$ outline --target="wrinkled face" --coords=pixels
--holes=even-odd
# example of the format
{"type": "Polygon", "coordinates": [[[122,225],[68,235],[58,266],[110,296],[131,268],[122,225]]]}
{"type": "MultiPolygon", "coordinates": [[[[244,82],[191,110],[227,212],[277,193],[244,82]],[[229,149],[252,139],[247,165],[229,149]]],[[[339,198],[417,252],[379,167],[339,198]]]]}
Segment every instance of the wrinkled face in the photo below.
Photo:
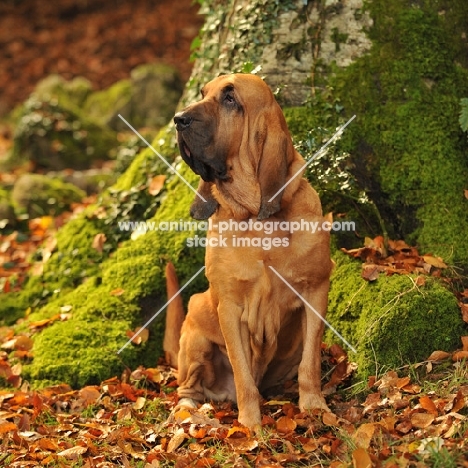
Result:
{"type": "Polygon", "coordinates": [[[204,181],[211,182],[218,180],[229,180],[231,176],[229,172],[229,159],[239,153],[243,139],[247,109],[252,106],[254,98],[258,100],[258,95],[270,91],[260,78],[252,75],[227,75],[216,78],[205,86],[202,90],[202,100],[189,106],[175,115],[174,120],[177,130],[179,148],[183,159],[195,173],[201,176],[204,181]]]}

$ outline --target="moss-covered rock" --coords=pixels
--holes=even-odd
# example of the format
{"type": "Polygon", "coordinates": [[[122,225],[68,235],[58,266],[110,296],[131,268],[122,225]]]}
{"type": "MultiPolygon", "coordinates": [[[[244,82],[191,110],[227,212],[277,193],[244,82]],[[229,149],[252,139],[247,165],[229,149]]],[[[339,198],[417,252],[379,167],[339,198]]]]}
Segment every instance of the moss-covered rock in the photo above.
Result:
{"type": "Polygon", "coordinates": [[[0,230],[8,226],[13,226],[16,222],[16,215],[12,203],[10,195],[8,191],[0,187],[0,230]]]}
{"type": "Polygon", "coordinates": [[[56,215],[70,208],[71,204],[81,201],[86,194],[74,185],[64,182],[60,179],[38,174],[25,174],[18,179],[13,188],[11,196],[12,200],[16,207],[18,212],[24,212],[28,214],[30,218],[46,215],[56,215]]]}
{"type": "MultiPolygon", "coordinates": [[[[390,368],[395,369],[408,364],[425,360],[435,350],[451,351],[459,346],[461,336],[466,334],[466,326],[462,320],[455,296],[435,278],[426,277],[424,285],[417,285],[414,276],[406,275],[382,276],[375,282],[368,282],[361,278],[361,264],[338,252],[335,256],[337,265],[332,277],[327,318],[330,322],[357,350],[357,355],[350,354],[350,358],[358,363],[358,376],[362,378],[384,372],[390,368]]],[[[329,329],[325,334],[327,342],[336,342],[344,346],[338,337],[329,329]]]]}
{"type": "Polygon", "coordinates": [[[468,32],[464,19],[468,13],[468,4],[463,0],[441,4],[435,1],[421,2],[416,5],[401,1],[374,0],[367,5],[375,25],[368,31],[373,44],[370,52],[345,69],[336,69],[329,82],[334,89],[334,96],[340,98],[348,117],[357,113],[357,118],[344,135],[345,144],[356,167],[356,175],[380,209],[392,235],[416,244],[424,251],[433,252],[463,267],[468,264],[468,245],[464,239],[468,228],[468,201],[464,196],[468,174],[468,142],[464,137],[458,121],[460,99],[468,95],[468,46],[464,38],[468,32]]]}
{"type": "Polygon", "coordinates": [[[76,77],[69,81],[65,80],[61,75],[52,74],[40,81],[36,86],[34,92],[39,100],[48,101],[52,98],[57,99],[63,106],[67,107],[71,104],[77,107],[81,107],[92,92],[92,86],[90,81],[83,77],[76,77]]]}
{"type": "Polygon", "coordinates": [[[14,144],[9,156],[2,164],[7,168],[19,166],[31,162],[35,167],[50,170],[59,170],[67,168],[78,169],[84,169],[90,167],[93,161],[109,159],[111,150],[117,146],[116,136],[114,132],[92,120],[70,101],[53,97],[40,99],[34,92],[17,113],[17,120],[14,135],[14,144]]]}
{"type": "MultiPolygon", "coordinates": [[[[146,323],[166,303],[164,269],[168,259],[184,265],[177,270],[182,283],[193,276],[203,264],[204,253],[203,249],[188,249],[185,239],[194,232],[167,230],[151,231],[121,243],[118,249],[116,243],[112,243],[112,231],[119,231],[117,218],[112,226],[91,213],[100,211],[95,207],[77,219],[71,221],[59,232],[57,250],[46,264],[41,278],[32,278],[25,289],[32,288],[40,282],[49,288],[49,301],[44,305],[36,308],[29,317],[30,322],[54,316],[64,307],[72,312],[69,320],[55,322],[35,337],[33,362],[24,368],[24,375],[37,385],[44,385],[52,382],[65,381],[74,386],[94,383],[101,379],[118,374],[126,367],[141,365],[154,366],[162,351],[163,316],[151,322],[149,341],[138,346],[130,345],[117,355],[128,339],[126,332],[146,323]],[[104,232],[109,240],[102,253],[91,247],[94,236],[104,232]]],[[[157,222],[188,220],[189,206],[194,196],[192,191],[168,170],[168,181],[160,207],[152,221],[157,222]]],[[[206,281],[202,273],[190,285],[184,293],[185,299],[206,286],[206,281]]],[[[195,185],[196,177],[185,166],[177,167],[186,179],[195,185]]],[[[154,156],[148,151],[145,156],[138,159],[143,164],[154,156]]],[[[134,168],[135,175],[145,173],[134,168]]]]}
{"type": "Polygon", "coordinates": [[[133,126],[137,128],[148,127],[161,128],[169,122],[173,115],[183,90],[183,85],[177,72],[173,67],[163,64],[145,64],[134,69],[131,73],[131,79],[118,82],[106,90],[96,92],[89,96],[85,104],[84,110],[104,125],[108,125],[115,130],[128,130],[127,126],[120,118],[119,113],[133,126]]]}

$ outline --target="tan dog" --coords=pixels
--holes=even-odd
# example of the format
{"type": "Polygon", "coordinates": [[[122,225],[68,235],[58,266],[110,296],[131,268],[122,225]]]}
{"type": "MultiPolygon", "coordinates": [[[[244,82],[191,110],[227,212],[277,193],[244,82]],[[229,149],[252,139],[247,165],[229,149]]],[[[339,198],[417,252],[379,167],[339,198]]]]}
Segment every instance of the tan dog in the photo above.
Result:
{"type": "MultiPolygon", "coordinates": [[[[196,197],[191,209],[191,215],[197,219],[211,218],[212,228],[207,234],[206,273],[210,286],[206,292],[194,295],[189,302],[188,313],[181,330],[180,349],[178,353],[179,387],[180,398],[200,401],[207,399],[236,401],[239,409],[239,422],[248,427],[258,428],[261,423],[260,393],[298,374],[300,409],[328,409],[321,392],[321,364],[320,349],[324,325],[320,317],[326,314],[330,272],[332,267],[329,249],[329,233],[323,230],[314,233],[304,228],[306,222],[323,223],[321,204],[317,194],[304,178],[294,176],[306,163],[294,148],[283,114],[270,89],[258,76],[243,74],[235,74],[218,77],[203,87],[202,100],[189,106],[175,116],[180,151],[185,162],[202,178],[198,190],[206,200],[196,197]],[[291,233],[284,229],[291,222],[302,223],[303,229],[291,233]]],[[[177,345],[172,351],[173,361],[177,350],[177,345]]]]}

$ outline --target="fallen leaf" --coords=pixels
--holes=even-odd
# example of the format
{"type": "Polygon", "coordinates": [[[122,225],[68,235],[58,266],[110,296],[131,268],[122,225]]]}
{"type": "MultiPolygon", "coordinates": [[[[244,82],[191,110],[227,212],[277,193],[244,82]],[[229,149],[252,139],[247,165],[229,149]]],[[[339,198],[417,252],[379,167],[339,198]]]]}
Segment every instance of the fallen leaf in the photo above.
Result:
{"type": "Polygon", "coordinates": [[[455,413],[464,408],[465,404],[465,398],[462,392],[459,390],[454,400],[452,411],[453,412],[455,413]]]}
{"type": "Polygon", "coordinates": [[[287,416],[283,416],[278,419],[276,423],[276,427],[277,431],[281,434],[287,434],[292,432],[296,429],[297,425],[297,423],[291,418],[287,416]]]}
{"type": "Polygon", "coordinates": [[[130,338],[132,343],[136,345],[139,345],[148,341],[149,335],[149,330],[146,328],[136,327],[135,331],[127,330],[126,335],[130,338]]]}
{"type": "Polygon", "coordinates": [[[322,416],[322,421],[324,425],[331,426],[337,426],[339,425],[337,416],[334,413],[330,412],[324,412],[322,416]]]}
{"type": "Polygon", "coordinates": [[[448,353],[444,351],[435,351],[426,359],[429,361],[441,361],[450,357],[450,353],[448,353]]]}
{"type": "Polygon", "coordinates": [[[104,245],[107,239],[106,235],[102,233],[97,233],[99,234],[96,234],[92,242],[92,248],[93,248],[100,253],[102,253],[104,245]]]}
{"type": "Polygon", "coordinates": [[[60,451],[62,452],[57,452],[57,455],[68,459],[74,460],[78,459],[79,456],[82,455],[88,451],[87,447],[77,446],[60,451]]]}
{"type": "Polygon", "coordinates": [[[432,423],[436,417],[432,414],[424,413],[414,413],[411,417],[411,423],[414,427],[421,428],[421,429],[429,427],[432,423]]]}
{"type": "Polygon", "coordinates": [[[372,468],[372,462],[370,457],[367,451],[363,448],[359,447],[359,448],[355,449],[352,454],[353,468],[372,468]]]}
{"type": "Polygon", "coordinates": [[[452,360],[455,361],[460,361],[466,359],[468,359],[468,351],[456,351],[452,356],[452,360]]]}
{"type": "Polygon", "coordinates": [[[183,428],[179,428],[175,433],[169,442],[167,448],[167,452],[170,453],[174,452],[175,450],[181,446],[187,437],[185,433],[183,428]]]}
{"type": "Polygon", "coordinates": [[[84,400],[85,405],[93,404],[94,403],[98,401],[101,396],[101,392],[99,391],[97,387],[91,386],[87,386],[83,388],[82,388],[78,393],[81,399],[84,400]]]}
{"type": "Polygon", "coordinates": [[[362,270],[361,277],[370,282],[377,280],[379,276],[379,268],[377,265],[373,264],[364,264],[362,270]]]}
{"type": "Polygon", "coordinates": [[[422,396],[419,400],[421,407],[430,413],[436,416],[438,415],[438,411],[436,406],[435,404],[430,397],[426,396],[422,396]]]}
{"type": "Polygon", "coordinates": [[[235,426],[231,428],[228,430],[226,438],[241,438],[250,437],[250,431],[248,428],[239,426],[235,426]]]}
{"type": "Polygon", "coordinates": [[[358,427],[353,436],[354,441],[355,441],[357,446],[365,449],[369,448],[370,444],[375,431],[375,424],[371,423],[365,423],[358,427]]]}
{"type": "Polygon", "coordinates": [[[468,336],[463,336],[461,337],[462,343],[463,351],[468,351],[468,336]]]}
{"type": "Polygon", "coordinates": [[[143,409],[146,403],[146,398],[142,397],[138,397],[136,401],[133,405],[133,409],[138,410],[139,410],[143,409]]]}
{"type": "Polygon", "coordinates": [[[111,295],[116,296],[121,296],[125,291],[125,290],[121,288],[117,288],[110,292],[111,295]]]}
{"type": "Polygon", "coordinates": [[[166,177],[165,175],[158,175],[154,177],[151,180],[148,188],[148,192],[153,196],[157,195],[162,189],[163,188],[166,177]]]}
{"type": "Polygon", "coordinates": [[[426,263],[437,268],[443,269],[447,268],[447,265],[443,262],[441,258],[432,256],[433,255],[424,255],[422,257],[426,263]]]}
{"type": "Polygon", "coordinates": [[[17,431],[18,429],[17,425],[15,423],[11,422],[2,422],[4,423],[0,423],[0,434],[4,434],[11,431],[17,431]]]}

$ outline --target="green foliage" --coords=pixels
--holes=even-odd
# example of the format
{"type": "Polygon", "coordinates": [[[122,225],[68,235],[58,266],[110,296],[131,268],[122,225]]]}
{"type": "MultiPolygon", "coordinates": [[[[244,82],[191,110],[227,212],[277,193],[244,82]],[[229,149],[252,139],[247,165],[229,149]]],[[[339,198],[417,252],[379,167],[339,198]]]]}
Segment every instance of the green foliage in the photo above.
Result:
{"type": "Polygon", "coordinates": [[[27,213],[30,218],[46,215],[57,215],[66,210],[70,209],[71,204],[81,201],[85,196],[85,192],[73,185],[65,182],[58,178],[52,178],[44,175],[36,174],[25,174],[18,179],[11,194],[12,200],[18,213],[27,213]]]}
{"type": "Polygon", "coordinates": [[[468,70],[459,65],[463,45],[460,38],[466,26],[461,20],[466,9],[466,2],[458,1],[447,4],[446,14],[439,14],[441,6],[430,1],[409,7],[402,1],[388,2],[378,0],[367,5],[375,19],[374,26],[369,33],[375,45],[370,52],[345,69],[335,70],[330,82],[347,115],[357,114],[356,123],[350,126],[343,138],[343,149],[350,153],[356,179],[375,203],[386,222],[391,236],[405,239],[420,246],[421,250],[433,252],[452,262],[465,266],[468,259],[468,248],[464,234],[468,228],[467,202],[463,194],[468,174],[468,142],[462,135],[457,119],[461,97],[468,95],[468,70]]]}
{"type": "Polygon", "coordinates": [[[17,165],[29,160],[39,167],[50,169],[76,168],[77,169],[89,167],[92,160],[109,158],[111,149],[116,145],[116,139],[114,133],[108,129],[93,122],[81,114],[80,110],[71,103],[64,104],[54,97],[40,99],[34,94],[24,103],[19,113],[17,124],[15,129],[13,150],[7,165],[17,165]]]}
{"type": "MultiPolygon", "coordinates": [[[[337,267],[333,273],[329,299],[329,310],[327,318],[330,322],[358,351],[357,356],[350,355],[350,360],[356,360],[359,366],[357,375],[363,379],[370,375],[380,374],[389,368],[395,369],[407,364],[424,360],[435,350],[453,351],[459,344],[460,337],[466,333],[466,327],[462,320],[455,296],[436,280],[427,277],[424,286],[416,286],[413,276],[407,275],[382,276],[377,281],[370,283],[361,278],[361,264],[338,252],[335,256],[337,267]]],[[[327,342],[340,342],[329,329],[326,333],[327,342]]]]}
{"type": "Polygon", "coordinates": [[[461,112],[460,110],[459,122],[461,127],[464,132],[468,132],[468,98],[464,98],[460,100],[461,112]]]}

